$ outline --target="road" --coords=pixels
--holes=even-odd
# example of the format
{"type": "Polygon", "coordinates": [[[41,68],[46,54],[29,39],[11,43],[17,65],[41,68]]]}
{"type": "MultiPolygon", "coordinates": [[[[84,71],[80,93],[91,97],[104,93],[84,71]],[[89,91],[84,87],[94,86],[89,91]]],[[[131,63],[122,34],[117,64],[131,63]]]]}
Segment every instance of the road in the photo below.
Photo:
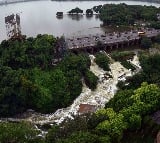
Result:
{"type": "MultiPolygon", "coordinates": [[[[75,37],[66,39],[66,41],[68,49],[76,49],[80,48],[91,47],[96,46],[98,41],[99,41],[103,44],[108,45],[119,43],[132,41],[137,40],[141,39],[140,38],[139,33],[138,35],[138,30],[130,31],[128,31],[120,33],[119,32],[109,33],[102,35],[96,34],[98,35],[92,35],[81,37],[75,37]]],[[[158,35],[159,33],[160,35],[160,30],[150,29],[145,29],[144,31],[146,36],[150,38],[158,35]]]]}

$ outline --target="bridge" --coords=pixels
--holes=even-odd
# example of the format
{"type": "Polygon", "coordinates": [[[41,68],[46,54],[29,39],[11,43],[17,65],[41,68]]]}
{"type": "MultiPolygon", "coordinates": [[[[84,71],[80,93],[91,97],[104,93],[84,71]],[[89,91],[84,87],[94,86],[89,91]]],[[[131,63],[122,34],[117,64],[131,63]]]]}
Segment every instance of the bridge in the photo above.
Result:
{"type": "MultiPolygon", "coordinates": [[[[91,35],[82,37],[77,37],[69,38],[65,39],[67,45],[67,49],[74,52],[80,52],[80,51],[92,53],[96,52],[100,50],[106,50],[104,51],[115,49],[128,47],[133,45],[137,45],[140,44],[141,37],[138,32],[138,30],[130,30],[132,31],[120,32],[109,33],[101,35],[99,34],[95,35],[91,35]],[[97,46],[98,40],[103,46],[97,46]]],[[[152,29],[146,29],[144,30],[145,36],[152,39],[159,34],[160,34],[160,30],[152,29]]]]}

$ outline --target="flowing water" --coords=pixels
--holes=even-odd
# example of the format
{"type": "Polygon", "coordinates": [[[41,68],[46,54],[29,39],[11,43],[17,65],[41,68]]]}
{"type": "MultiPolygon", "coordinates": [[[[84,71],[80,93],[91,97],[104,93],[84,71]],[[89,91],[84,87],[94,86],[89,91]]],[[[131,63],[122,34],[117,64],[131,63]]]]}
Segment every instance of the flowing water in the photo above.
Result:
{"type": "MultiPolygon", "coordinates": [[[[78,1],[74,2],[69,1],[65,1],[60,2],[56,1],[33,1],[35,2],[21,3],[17,3],[9,5],[0,6],[0,42],[2,39],[6,39],[4,17],[10,14],[15,13],[21,13],[21,21],[22,33],[28,36],[34,36],[40,33],[42,34],[46,33],[56,35],[54,36],[59,36],[63,34],[66,35],[86,34],[103,32],[103,29],[100,28],[101,21],[95,16],[88,18],[84,16],[77,19],[73,19],[73,17],[69,17],[68,15],[64,15],[63,19],[56,19],[56,11],[61,11],[66,12],[73,8],[77,6],[85,10],[88,8],[92,8],[93,6],[108,3],[121,3],[146,5],[154,5],[158,7],[160,6],[160,4],[155,4],[143,2],[121,1],[115,2],[117,1],[86,1],[82,2],[78,1]]],[[[84,104],[88,104],[97,106],[97,110],[103,108],[108,101],[113,97],[117,90],[117,84],[119,80],[125,80],[127,76],[131,76],[137,72],[139,72],[141,68],[139,64],[137,53],[130,62],[136,67],[136,71],[134,73],[129,70],[125,68],[118,62],[116,62],[111,59],[110,67],[111,71],[107,72],[100,68],[94,61],[95,58],[94,55],[90,55],[91,63],[90,69],[98,78],[98,84],[96,90],[92,92],[83,82],[83,87],[82,92],[74,101],[72,105],[67,108],[62,109],[58,109],[55,113],[51,114],[43,114],[35,113],[31,114],[28,118],[23,119],[31,122],[35,124],[50,124],[55,123],[60,124],[64,119],[69,118],[73,118],[72,114],[73,115],[78,114],[79,105],[83,103],[84,104]]],[[[10,119],[13,120],[18,120],[16,119],[10,119]]]]}
{"type": "MultiPolygon", "coordinates": [[[[90,55],[91,62],[90,71],[92,71],[98,78],[98,83],[97,88],[93,91],[92,91],[86,86],[84,82],[83,83],[83,87],[82,92],[74,101],[72,105],[66,108],[60,109],[58,109],[55,113],[51,114],[44,114],[44,115],[36,113],[37,114],[33,114],[28,118],[24,120],[30,121],[33,123],[42,125],[44,124],[48,124],[55,123],[60,124],[64,119],[69,118],[73,119],[72,115],[77,115],[78,113],[79,106],[80,104],[84,104],[95,105],[97,108],[97,110],[103,108],[104,108],[105,104],[113,97],[117,90],[117,86],[118,81],[123,80],[123,81],[127,78],[125,77],[131,76],[137,72],[131,72],[131,70],[129,70],[123,67],[120,63],[121,62],[116,62],[112,60],[111,59],[110,70],[112,71],[107,72],[100,68],[94,61],[95,57],[94,55],[90,55]]],[[[137,55],[135,55],[132,60],[129,61],[138,68],[137,69],[137,70],[141,69],[137,55]]]]}
{"type": "Polygon", "coordinates": [[[44,137],[47,132],[46,132],[42,130],[37,127],[37,124],[40,125],[48,124],[53,125],[54,123],[59,124],[68,118],[73,119],[73,115],[75,115],[79,114],[78,109],[79,111],[79,106],[80,104],[84,104],[95,105],[97,110],[105,107],[105,105],[114,95],[118,89],[116,85],[117,85],[118,81],[125,81],[126,77],[133,76],[133,75],[141,70],[141,68],[137,54],[136,53],[132,60],[128,61],[133,64],[136,68],[136,71],[132,72],[132,71],[125,68],[119,63],[121,62],[116,62],[110,58],[110,57],[106,52],[105,54],[109,57],[111,62],[110,63],[109,68],[110,66],[110,70],[109,72],[105,71],[98,66],[94,61],[95,57],[94,55],[89,55],[91,62],[90,71],[92,71],[98,78],[98,83],[97,88],[93,91],[86,86],[84,82],[83,83],[82,93],[76,98],[70,106],[66,108],[58,109],[55,113],[51,114],[42,114],[34,112],[30,114],[31,115],[27,117],[22,119],[13,118],[7,119],[2,120],[5,121],[7,120],[12,121],[22,121],[20,120],[28,121],[34,124],[36,129],[41,131],[41,134],[38,135],[44,137]]]}

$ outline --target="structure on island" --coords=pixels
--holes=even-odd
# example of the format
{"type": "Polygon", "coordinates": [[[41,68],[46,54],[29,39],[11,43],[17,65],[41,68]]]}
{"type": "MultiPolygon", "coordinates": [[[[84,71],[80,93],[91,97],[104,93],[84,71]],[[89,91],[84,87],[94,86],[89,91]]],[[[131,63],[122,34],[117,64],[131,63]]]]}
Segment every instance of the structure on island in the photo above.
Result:
{"type": "Polygon", "coordinates": [[[74,15],[73,14],[79,15],[77,14],[83,14],[83,10],[81,10],[81,9],[77,7],[73,9],[68,12],[68,14],[74,15]]]}
{"type": "Polygon", "coordinates": [[[63,17],[63,12],[57,12],[56,15],[58,17],[63,17]]]}
{"type": "Polygon", "coordinates": [[[87,9],[86,12],[87,17],[88,16],[92,16],[93,14],[93,10],[91,9],[87,9]]]}
{"type": "Polygon", "coordinates": [[[5,17],[5,22],[7,35],[8,39],[20,39],[22,37],[21,32],[20,19],[20,15],[18,14],[12,14],[10,15],[5,17]]]}

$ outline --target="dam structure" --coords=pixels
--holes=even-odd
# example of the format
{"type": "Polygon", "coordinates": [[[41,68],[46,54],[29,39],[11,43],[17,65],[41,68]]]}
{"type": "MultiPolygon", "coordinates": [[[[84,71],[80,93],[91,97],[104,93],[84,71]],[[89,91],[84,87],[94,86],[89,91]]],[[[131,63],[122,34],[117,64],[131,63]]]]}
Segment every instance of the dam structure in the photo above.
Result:
{"type": "Polygon", "coordinates": [[[139,32],[138,30],[134,30],[123,32],[118,32],[108,33],[101,35],[99,34],[86,36],[80,37],[67,38],[65,39],[67,48],[68,50],[76,53],[83,52],[87,52],[92,53],[97,52],[101,50],[108,51],[116,49],[125,48],[136,45],[140,44],[140,43],[142,36],[145,36],[154,40],[155,37],[160,34],[160,30],[152,29],[146,29],[142,31],[144,32],[139,32]]]}

